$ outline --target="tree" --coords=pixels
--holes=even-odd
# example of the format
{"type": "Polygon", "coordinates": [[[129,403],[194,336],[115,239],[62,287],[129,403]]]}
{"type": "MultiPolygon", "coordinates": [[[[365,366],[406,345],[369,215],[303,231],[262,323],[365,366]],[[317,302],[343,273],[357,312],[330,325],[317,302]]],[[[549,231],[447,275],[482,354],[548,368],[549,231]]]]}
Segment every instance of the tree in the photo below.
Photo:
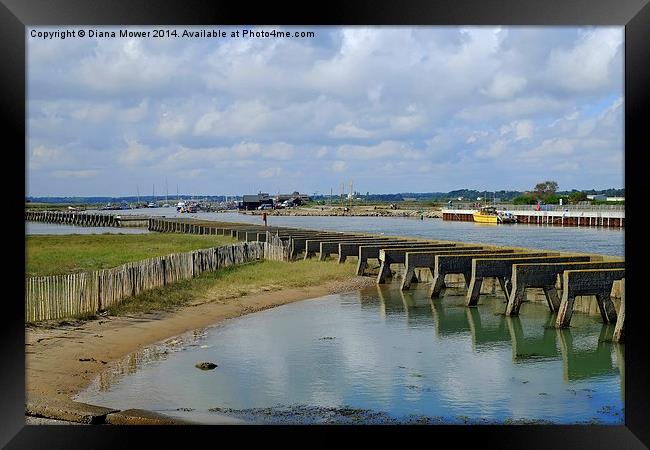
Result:
{"type": "Polygon", "coordinates": [[[537,203],[535,197],[530,195],[531,194],[525,194],[523,195],[515,197],[512,201],[514,205],[523,205],[533,204],[537,203]]]}
{"type": "Polygon", "coordinates": [[[576,203],[578,202],[587,200],[587,194],[581,191],[575,191],[577,192],[573,192],[569,195],[569,199],[572,203],[576,203]]]}
{"type": "Polygon", "coordinates": [[[556,192],[558,187],[558,183],[554,181],[546,181],[537,184],[534,189],[535,193],[542,198],[552,195],[556,192]]]}

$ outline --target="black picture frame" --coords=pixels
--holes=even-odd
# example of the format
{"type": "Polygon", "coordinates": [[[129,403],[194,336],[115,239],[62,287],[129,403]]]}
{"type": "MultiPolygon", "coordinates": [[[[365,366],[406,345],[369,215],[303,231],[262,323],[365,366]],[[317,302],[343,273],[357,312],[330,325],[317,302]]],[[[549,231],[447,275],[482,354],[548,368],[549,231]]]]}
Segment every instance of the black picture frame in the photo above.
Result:
{"type": "MultiPolygon", "coordinates": [[[[644,153],[647,138],[650,70],[650,6],[647,0],[585,0],[560,2],[555,0],[473,0],[331,1],[317,5],[267,2],[254,5],[245,2],[188,0],[174,1],[20,0],[0,0],[0,42],[2,53],[0,112],[3,116],[5,155],[18,154],[20,148],[26,149],[25,78],[26,25],[203,25],[207,24],[372,25],[625,25],[625,117],[626,259],[628,300],[626,305],[625,426],[586,425],[582,426],[496,426],[338,427],[326,426],[298,427],[288,430],[284,427],[130,427],[127,435],[122,427],[24,426],[25,358],[24,307],[19,299],[24,293],[19,282],[24,274],[24,248],[12,249],[4,279],[11,288],[4,298],[2,339],[4,349],[1,375],[2,419],[0,423],[0,445],[10,448],[101,448],[130,447],[136,441],[152,446],[172,442],[175,436],[187,440],[208,439],[216,445],[224,443],[227,435],[247,442],[252,436],[263,434],[265,438],[298,439],[297,432],[319,435],[319,443],[341,442],[337,432],[384,440],[386,432],[409,434],[407,439],[424,438],[429,445],[437,445],[441,436],[458,443],[470,440],[483,447],[502,448],[599,448],[608,449],[647,448],[650,444],[650,397],[649,393],[650,355],[647,344],[648,305],[640,291],[641,243],[641,214],[643,167],[638,160],[644,153]]],[[[12,178],[11,201],[4,204],[12,219],[5,224],[6,233],[24,233],[25,159],[18,157],[4,169],[12,178]]],[[[7,239],[19,247],[20,240],[7,239]]]]}

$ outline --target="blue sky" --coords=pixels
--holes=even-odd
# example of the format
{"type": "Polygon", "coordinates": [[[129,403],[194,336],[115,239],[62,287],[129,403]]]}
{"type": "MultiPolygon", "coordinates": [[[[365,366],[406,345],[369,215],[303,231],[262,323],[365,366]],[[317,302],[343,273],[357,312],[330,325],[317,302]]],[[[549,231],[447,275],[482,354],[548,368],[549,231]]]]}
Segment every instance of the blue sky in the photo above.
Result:
{"type": "MultiPolygon", "coordinates": [[[[36,38],[27,31],[28,93],[27,195],[77,195],[81,196],[150,194],[155,183],[157,195],[163,193],[166,179],[171,192],[213,195],[287,191],[337,193],[352,180],[356,191],[373,193],[446,191],[463,188],[483,190],[525,190],[546,179],[556,180],[561,190],[624,187],[623,106],[623,27],[275,27],[267,26],[256,29],[315,32],[314,38],[36,38]]],[[[202,29],[234,31],[243,27],[208,27],[202,29]]],[[[129,27],[133,30],[150,30],[155,27],[129,27]]],[[[165,28],[182,33],[183,27],[165,28]]],[[[40,27],[38,31],[62,29],[40,27]]]]}

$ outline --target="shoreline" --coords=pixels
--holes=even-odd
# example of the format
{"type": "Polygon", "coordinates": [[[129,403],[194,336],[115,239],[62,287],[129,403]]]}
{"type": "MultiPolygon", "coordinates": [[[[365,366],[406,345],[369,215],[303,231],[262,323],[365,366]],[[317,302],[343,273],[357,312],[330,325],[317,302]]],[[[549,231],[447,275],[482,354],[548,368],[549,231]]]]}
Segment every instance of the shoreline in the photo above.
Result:
{"type": "Polygon", "coordinates": [[[278,216],[301,217],[371,217],[394,218],[409,218],[420,219],[421,217],[428,218],[437,218],[442,219],[442,210],[429,208],[421,210],[404,209],[396,210],[391,210],[386,208],[374,209],[353,210],[344,211],[343,208],[328,208],[318,209],[314,207],[295,210],[296,209],[283,209],[239,211],[239,214],[259,216],[266,212],[269,217],[278,216]]]}
{"type": "MultiPolygon", "coordinates": [[[[289,288],[247,295],[222,301],[209,301],[199,304],[185,305],[172,312],[157,312],[126,316],[110,316],[88,321],[64,321],[58,325],[47,325],[25,327],[25,402],[37,399],[70,402],[75,395],[89,387],[96,377],[112,363],[142,348],[193,330],[214,325],[225,320],[295,302],[337,293],[349,292],[376,284],[372,277],[352,277],[342,281],[331,281],[323,284],[300,288],[289,288]]],[[[108,405],[119,409],[121,405],[108,405]]]]}

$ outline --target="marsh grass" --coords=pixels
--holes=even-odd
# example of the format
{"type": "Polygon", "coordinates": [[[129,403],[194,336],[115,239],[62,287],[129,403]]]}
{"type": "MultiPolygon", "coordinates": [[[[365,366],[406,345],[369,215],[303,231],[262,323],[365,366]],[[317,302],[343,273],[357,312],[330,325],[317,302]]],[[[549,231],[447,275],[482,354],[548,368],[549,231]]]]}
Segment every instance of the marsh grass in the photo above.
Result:
{"type": "Polygon", "coordinates": [[[168,311],[183,305],[211,302],[225,303],[249,294],[279,290],[285,288],[295,288],[319,285],[329,281],[337,281],[352,277],[354,273],[352,261],[341,265],[334,261],[300,260],[295,262],[260,261],[221,269],[216,272],[205,273],[191,280],[185,280],[163,287],[150,290],[128,299],[107,311],[112,315],[119,315],[157,311],[168,311]]]}
{"type": "Polygon", "coordinates": [[[68,211],[68,207],[70,206],[84,210],[91,208],[96,205],[89,204],[85,203],[52,203],[32,202],[28,202],[24,204],[26,209],[37,211],[68,211]]]}
{"type": "Polygon", "coordinates": [[[26,236],[25,244],[26,254],[26,277],[54,275],[111,268],[129,262],[175,253],[236,243],[236,240],[226,236],[161,233],[149,234],[111,234],[89,235],[56,235],[26,236]]]}

